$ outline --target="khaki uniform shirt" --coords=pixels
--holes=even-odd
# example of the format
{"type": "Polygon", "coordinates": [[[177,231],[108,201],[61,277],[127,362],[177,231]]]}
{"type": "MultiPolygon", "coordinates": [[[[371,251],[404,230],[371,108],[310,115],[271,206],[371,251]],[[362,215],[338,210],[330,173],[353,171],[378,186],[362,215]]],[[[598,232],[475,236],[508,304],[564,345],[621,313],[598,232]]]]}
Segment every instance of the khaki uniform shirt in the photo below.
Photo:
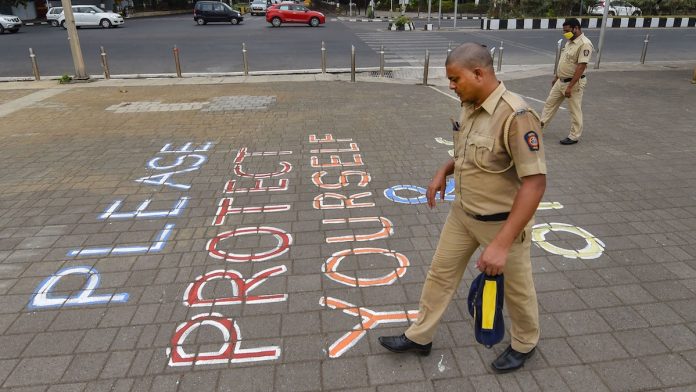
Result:
{"type": "Polygon", "coordinates": [[[539,174],[546,174],[546,165],[540,125],[538,118],[528,110],[528,106],[521,97],[508,91],[501,81],[499,85],[479,108],[464,104],[461,111],[459,131],[453,131],[455,153],[454,157],[455,202],[459,202],[465,211],[472,215],[488,215],[510,211],[517,192],[521,185],[521,177],[539,174]],[[512,113],[517,113],[511,123],[508,140],[510,155],[506,149],[504,143],[504,124],[512,113]],[[513,163],[513,167],[503,171],[513,163]]]}
{"type": "Polygon", "coordinates": [[[594,47],[590,40],[583,34],[582,34],[573,40],[568,40],[562,51],[559,62],[558,69],[558,78],[572,78],[574,74],[577,64],[582,63],[589,63],[594,47]]]}

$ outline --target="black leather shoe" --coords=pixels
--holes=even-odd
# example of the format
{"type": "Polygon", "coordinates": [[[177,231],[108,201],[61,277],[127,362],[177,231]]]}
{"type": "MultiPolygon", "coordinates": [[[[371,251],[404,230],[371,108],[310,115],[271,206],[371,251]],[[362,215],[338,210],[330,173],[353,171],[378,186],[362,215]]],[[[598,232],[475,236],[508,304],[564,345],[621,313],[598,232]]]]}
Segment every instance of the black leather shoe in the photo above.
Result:
{"type": "Polygon", "coordinates": [[[390,351],[397,353],[414,352],[424,356],[429,355],[432,347],[432,342],[425,345],[418,344],[410,340],[403,334],[399,336],[383,336],[378,338],[381,345],[390,351]]]}
{"type": "Polygon", "coordinates": [[[570,145],[578,143],[578,140],[574,140],[569,138],[566,138],[562,140],[561,139],[560,144],[565,145],[570,145]]]}
{"type": "Polygon", "coordinates": [[[498,373],[507,373],[518,369],[522,367],[527,359],[531,357],[535,351],[534,347],[529,353],[521,353],[516,351],[510,346],[508,346],[505,351],[492,362],[491,365],[494,371],[498,373]]]}

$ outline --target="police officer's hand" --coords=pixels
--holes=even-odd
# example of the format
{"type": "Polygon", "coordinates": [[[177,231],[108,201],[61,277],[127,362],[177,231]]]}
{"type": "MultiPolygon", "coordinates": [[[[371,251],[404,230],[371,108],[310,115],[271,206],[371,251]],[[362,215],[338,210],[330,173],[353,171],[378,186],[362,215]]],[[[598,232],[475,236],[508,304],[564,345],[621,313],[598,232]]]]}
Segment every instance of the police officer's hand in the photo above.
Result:
{"type": "Polygon", "coordinates": [[[429,207],[433,209],[436,205],[435,197],[437,192],[440,192],[440,199],[444,201],[445,197],[446,181],[446,175],[440,169],[432,179],[428,187],[426,194],[427,202],[429,207]]]}
{"type": "Polygon", "coordinates": [[[502,274],[507,258],[509,252],[509,248],[501,247],[493,242],[487,246],[476,263],[476,268],[488,275],[497,275],[502,274]]]}
{"type": "Polygon", "coordinates": [[[566,98],[570,98],[572,94],[572,90],[570,86],[568,87],[567,87],[564,94],[566,98]]]}

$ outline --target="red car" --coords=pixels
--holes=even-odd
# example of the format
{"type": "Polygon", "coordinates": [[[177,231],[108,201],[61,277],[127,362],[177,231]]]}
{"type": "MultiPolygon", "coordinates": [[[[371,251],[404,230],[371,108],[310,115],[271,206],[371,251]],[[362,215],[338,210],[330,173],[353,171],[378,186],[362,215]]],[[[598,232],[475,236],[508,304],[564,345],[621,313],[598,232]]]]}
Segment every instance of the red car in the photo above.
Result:
{"type": "Polygon", "coordinates": [[[325,15],[319,12],[311,10],[300,4],[290,3],[281,3],[268,8],[266,14],[266,20],[275,27],[279,27],[283,23],[303,23],[315,27],[325,23],[325,15]]]}

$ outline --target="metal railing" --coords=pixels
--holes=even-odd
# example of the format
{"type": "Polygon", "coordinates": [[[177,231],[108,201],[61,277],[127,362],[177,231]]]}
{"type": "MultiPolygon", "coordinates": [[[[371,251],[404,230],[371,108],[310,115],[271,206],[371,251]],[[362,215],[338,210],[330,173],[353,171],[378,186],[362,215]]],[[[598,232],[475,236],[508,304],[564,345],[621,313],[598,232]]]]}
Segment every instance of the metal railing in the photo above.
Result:
{"type": "MultiPolygon", "coordinates": [[[[504,57],[504,41],[500,41],[499,47],[492,46],[489,50],[493,64],[497,72],[502,72],[504,57]]],[[[337,73],[346,72],[345,68],[328,69],[328,50],[325,42],[321,40],[321,68],[317,72],[324,74],[331,72],[337,73]]],[[[351,45],[351,56],[349,69],[351,82],[355,82],[357,72],[366,72],[370,67],[358,69],[356,63],[356,50],[355,45],[351,45]]],[[[112,76],[107,53],[104,47],[100,45],[100,62],[104,78],[109,80],[112,76]]],[[[385,58],[387,51],[382,43],[379,48],[378,57],[378,66],[371,69],[378,70],[379,77],[384,77],[387,70],[385,58]]],[[[183,77],[181,61],[182,53],[179,47],[175,44],[172,50],[175,66],[175,74],[178,79],[183,77]]],[[[249,76],[251,72],[249,64],[249,52],[246,43],[242,43],[242,72],[244,76],[249,76]]],[[[37,57],[32,47],[29,50],[34,80],[41,80],[37,57]]],[[[429,75],[430,49],[426,49],[423,64],[423,84],[427,86],[429,75]]],[[[561,56],[563,39],[559,39],[556,43],[553,73],[557,74],[561,56]]],[[[650,35],[646,34],[640,57],[640,63],[645,64],[650,39],[650,35]]],[[[452,51],[452,41],[448,41],[446,55],[449,56],[452,51]]],[[[258,71],[254,74],[267,74],[267,71],[258,71]]],[[[306,70],[310,72],[314,70],[306,70]]]]}

